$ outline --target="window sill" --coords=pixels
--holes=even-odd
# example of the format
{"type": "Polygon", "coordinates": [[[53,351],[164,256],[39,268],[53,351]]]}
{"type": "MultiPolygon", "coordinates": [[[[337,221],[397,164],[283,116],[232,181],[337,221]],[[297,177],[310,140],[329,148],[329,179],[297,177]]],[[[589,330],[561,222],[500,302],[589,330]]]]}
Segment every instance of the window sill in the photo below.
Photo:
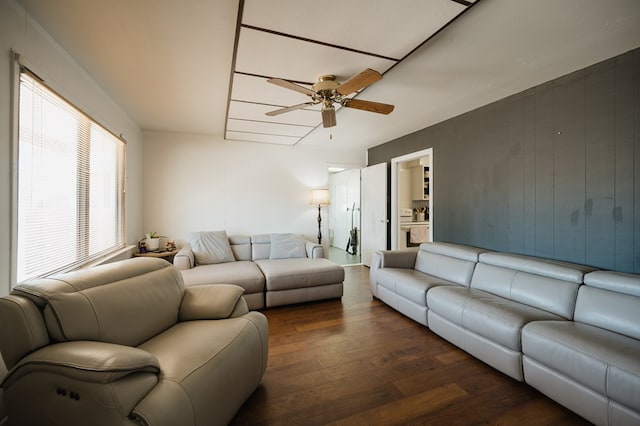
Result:
{"type": "Polygon", "coordinates": [[[85,269],[87,268],[110,263],[121,260],[132,258],[134,253],[137,249],[136,245],[129,245],[122,248],[118,249],[90,262],[87,263],[75,269],[78,270],[85,269]]]}

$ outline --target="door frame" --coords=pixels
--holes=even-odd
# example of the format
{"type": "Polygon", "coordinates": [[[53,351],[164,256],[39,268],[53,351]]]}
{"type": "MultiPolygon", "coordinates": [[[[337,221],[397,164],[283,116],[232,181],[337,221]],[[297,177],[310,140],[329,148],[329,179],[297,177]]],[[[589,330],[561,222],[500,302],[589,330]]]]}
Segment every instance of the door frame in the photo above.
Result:
{"type": "Polygon", "coordinates": [[[425,156],[429,157],[430,186],[429,191],[429,231],[430,241],[433,241],[434,218],[433,199],[433,183],[434,179],[433,166],[433,148],[430,148],[396,157],[391,159],[391,225],[391,249],[396,251],[399,247],[400,224],[399,221],[399,179],[398,175],[399,163],[415,160],[425,156]]]}

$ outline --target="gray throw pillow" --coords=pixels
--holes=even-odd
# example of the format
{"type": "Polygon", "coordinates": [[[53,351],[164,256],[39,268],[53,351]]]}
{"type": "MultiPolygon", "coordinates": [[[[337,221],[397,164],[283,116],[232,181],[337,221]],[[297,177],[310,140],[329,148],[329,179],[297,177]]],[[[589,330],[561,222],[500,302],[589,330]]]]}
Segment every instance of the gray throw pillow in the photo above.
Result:
{"type": "Polygon", "coordinates": [[[280,234],[271,234],[270,259],[299,258],[303,258],[307,257],[306,250],[306,243],[302,236],[288,233],[284,233],[280,234]]]}
{"type": "Polygon", "coordinates": [[[188,240],[191,246],[195,259],[196,264],[201,265],[223,263],[235,261],[235,258],[231,249],[227,235],[225,231],[209,231],[205,232],[193,232],[188,235],[188,240]]]}

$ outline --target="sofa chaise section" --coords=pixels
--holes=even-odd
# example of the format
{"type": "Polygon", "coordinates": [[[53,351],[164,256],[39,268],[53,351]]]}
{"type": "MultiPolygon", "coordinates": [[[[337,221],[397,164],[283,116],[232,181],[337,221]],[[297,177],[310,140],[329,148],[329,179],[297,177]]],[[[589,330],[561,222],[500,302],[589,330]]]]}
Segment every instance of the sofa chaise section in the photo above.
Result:
{"type": "Polygon", "coordinates": [[[0,298],[0,349],[9,371],[2,384],[10,424],[121,425],[226,425],[260,382],[267,365],[268,345],[268,324],[265,316],[258,312],[249,312],[240,287],[232,285],[197,285],[185,288],[180,274],[176,268],[162,259],[136,258],[31,281],[15,288],[11,295],[0,298]]]}
{"type": "Polygon", "coordinates": [[[373,255],[370,276],[370,281],[372,294],[388,305],[421,324],[428,326],[428,313],[427,294],[430,289],[439,286],[469,286],[479,255],[483,250],[473,247],[455,244],[433,242],[420,244],[419,249],[378,251],[373,255]]]}
{"type": "Polygon", "coordinates": [[[585,275],[584,284],[578,292],[573,321],[537,321],[526,325],[522,332],[524,376],[527,383],[594,423],[600,425],[640,425],[640,276],[606,271],[595,271],[585,275]]]}
{"type": "Polygon", "coordinates": [[[316,244],[306,242],[304,249],[305,257],[301,254],[296,257],[278,255],[274,256],[272,249],[272,237],[268,234],[252,236],[253,259],[265,278],[265,307],[271,307],[326,299],[339,298],[343,295],[344,268],[322,257],[323,253],[316,244]]]}
{"type": "Polygon", "coordinates": [[[486,252],[479,255],[479,261],[474,271],[470,287],[439,286],[433,289],[427,294],[429,328],[433,331],[486,363],[519,381],[523,381],[521,331],[526,324],[539,320],[562,320],[567,321],[572,319],[577,291],[585,273],[594,269],[576,265],[511,254],[486,252]]]}

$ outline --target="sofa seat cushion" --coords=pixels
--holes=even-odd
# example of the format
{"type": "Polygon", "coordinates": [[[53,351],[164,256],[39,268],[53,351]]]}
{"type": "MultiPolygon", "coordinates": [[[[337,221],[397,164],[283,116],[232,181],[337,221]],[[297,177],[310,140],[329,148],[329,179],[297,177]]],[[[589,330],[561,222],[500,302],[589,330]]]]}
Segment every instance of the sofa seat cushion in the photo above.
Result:
{"type": "Polygon", "coordinates": [[[524,325],[535,320],[558,320],[562,318],[551,313],[526,305],[480,290],[458,286],[439,286],[430,290],[427,294],[427,302],[429,309],[453,323],[492,341],[514,351],[521,352],[521,331],[524,325]]]}
{"type": "Polygon", "coordinates": [[[560,321],[541,321],[527,324],[522,331],[522,343],[524,355],[593,390],[640,412],[640,341],[600,328],[578,322],[560,321]]]}
{"type": "Polygon", "coordinates": [[[293,258],[289,259],[264,259],[255,261],[267,280],[265,284],[267,291],[273,291],[304,288],[326,285],[340,283],[344,282],[344,269],[340,266],[333,263],[326,259],[300,258],[293,258]]]}
{"type": "Polygon", "coordinates": [[[397,268],[382,268],[377,271],[376,276],[377,284],[421,306],[426,307],[427,303],[426,295],[428,290],[436,286],[445,285],[456,285],[455,283],[420,272],[413,269],[397,268]]]}
{"type": "Polygon", "coordinates": [[[268,327],[266,318],[258,312],[253,312],[242,317],[213,321],[190,321],[182,322],[139,346],[156,357],[160,366],[159,383],[133,411],[152,424],[227,424],[233,416],[238,405],[248,397],[259,383],[266,366],[268,346],[268,327]],[[197,412],[199,418],[192,418],[197,412]]]}
{"type": "Polygon", "coordinates": [[[197,267],[180,271],[182,275],[185,285],[216,284],[233,284],[238,285],[245,289],[245,294],[259,293],[264,291],[265,280],[260,270],[254,262],[250,261],[237,261],[233,262],[205,265],[201,265],[197,267]]]}

